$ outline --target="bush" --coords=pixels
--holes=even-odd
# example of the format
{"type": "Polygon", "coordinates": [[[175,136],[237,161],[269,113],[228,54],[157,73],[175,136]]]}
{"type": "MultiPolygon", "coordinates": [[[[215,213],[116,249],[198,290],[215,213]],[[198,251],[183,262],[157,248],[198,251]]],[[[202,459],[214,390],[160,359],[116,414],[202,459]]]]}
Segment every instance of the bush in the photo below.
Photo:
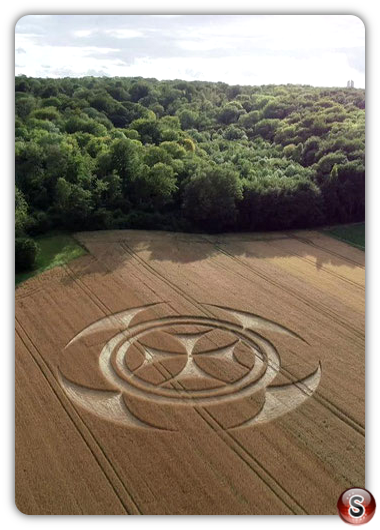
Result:
{"type": "Polygon", "coordinates": [[[32,269],[35,263],[35,261],[39,248],[35,241],[30,238],[16,238],[15,243],[15,264],[16,272],[18,272],[32,269]]]}

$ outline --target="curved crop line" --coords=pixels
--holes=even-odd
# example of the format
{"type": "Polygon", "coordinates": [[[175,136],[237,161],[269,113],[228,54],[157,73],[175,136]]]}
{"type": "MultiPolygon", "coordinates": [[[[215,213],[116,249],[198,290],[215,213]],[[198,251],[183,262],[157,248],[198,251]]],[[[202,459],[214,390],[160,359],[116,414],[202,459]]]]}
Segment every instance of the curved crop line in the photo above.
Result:
{"type": "Polygon", "coordinates": [[[69,347],[75,341],[94,332],[102,331],[106,329],[112,329],[118,327],[123,327],[127,328],[134,317],[135,316],[142,311],[154,306],[166,303],[167,302],[159,302],[150,304],[133,308],[109,315],[98,320],[86,327],[82,330],[69,341],[65,348],[69,347]]]}
{"type": "Polygon", "coordinates": [[[309,343],[301,336],[297,333],[282,325],[258,315],[253,314],[248,312],[225,307],[213,304],[201,304],[203,305],[216,308],[224,311],[231,314],[234,318],[238,320],[241,325],[246,329],[246,328],[254,330],[255,329],[265,329],[276,332],[288,335],[301,340],[307,344],[309,343]]]}
{"type": "MultiPolygon", "coordinates": [[[[99,355],[99,367],[106,379],[115,387],[115,391],[96,390],[78,385],[67,379],[59,372],[59,380],[64,391],[73,402],[88,411],[102,418],[130,426],[165,430],[141,420],[132,413],[123,398],[123,392],[130,393],[136,397],[149,398],[165,404],[206,405],[231,402],[251,395],[261,389],[266,389],[265,400],[259,413],[244,422],[229,429],[238,429],[270,421],[296,408],[315,392],[321,377],[321,365],[311,374],[302,380],[283,386],[268,386],[280,369],[280,358],[276,349],[271,342],[264,338],[257,330],[265,329],[297,338],[308,344],[301,336],[280,324],[248,312],[211,304],[200,305],[218,308],[233,317],[233,321],[222,320],[208,317],[186,316],[168,316],[137,324],[129,328],[130,323],[137,314],[150,308],[167,302],[158,302],[129,309],[104,317],[83,329],[65,347],[82,337],[98,331],[118,328],[118,332],[107,343],[99,355]],[[139,338],[155,330],[182,323],[213,326],[231,331],[238,337],[237,341],[225,347],[198,353],[202,356],[230,354],[239,339],[246,343],[255,352],[256,360],[255,367],[247,374],[233,384],[235,392],[231,392],[232,388],[209,391],[196,391],[194,396],[185,390],[176,389],[175,396],[161,388],[160,390],[146,381],[141,385],[132,373],[125,374],[126,367],[123,361],[126,350],[139,338]],[[259,380],[255,380],[257,369],[260,373],[265,361],[266,367],[259,380]],[[111,359],[115,352],[116,372],[111,359]],[[127,380],[119,376],[127,374],[127,380]]],[[[192,357],[194,343],[203,333],[180,335],[188,355],[188,365],[192,357]]],[[[171,354],[159,349],[145,347],[152,356],[157,354],[166,356],[171,354]]],[[[178,378],[179,373],[170,379],[178,378]]]]}
{"type": "Polygon", "coordinates": [[[58,370],[58,379],[63,389],[70,400],[85,410],[103,419],[110,420],[125,425],[133,427],[146,428],[161,430],[168,430],[143,421],[133,414],[127,406],[120,392],[97,390],[78,385],[64,377],[62,373],[58,370]]]}
{"type": "MultiPolygon", "coordinates": [[[[230,385],[228,389],[213,390],[210,396],[208,391],[194,391],[190,398],[187,393],[176,391],[176,398],[161,389],[159,393],[156,386],[145,382],[143,386],[133,377],[133,373],[127,373],[128,380],[121,378],[115,370],[111,361],[112,352],[118,347],[125,337],[123,332],[116,335],[104,346],[99,358],[99,367],[108,382],[121,391],[146,398],[148,394],[157,401],[164,402],[168,404],[175,403],[179,405],[184,404],[206,404],[217,403],[221,401],[233,401],[249,395],[268,385],[276,376],[280,368],[280,358],[274,346],[268,341],[252,330],[245,331],[254,336],[255,346],[255,352],[258,347],[266,362],[266,368],[260,380],[256,381],[257,370],[261,371],[260,363],[256,364],[250,373],[243,377],[240,381],[230,385]],[[237,392],[231,393],[234,384],[237,392]]],[[[116,363],[121,373],[125,373],[124,353],[139,336],[150,332],[159,323],[163,328],[161,321],[150,321],[150,328],[142,330],[142,325],[134,326],[134,335],[129,337],[118,350],[116,357],[116,363]]],[[[252,340],[252,337],[241,335],[240,328],[235,324],[229,323],[228,328],[244,341],[252,340]]],[[[182,318],[171,317],[168,325],[183,323],[182,318]]],[[[197,324],[197,317],[193,317],[193,324],[197,324]]]]}
{"type": "Polygon", "coordinates": [[[315,371],[305,378],[294,383],[287,385],[268,387],[266,391],[264,404],[258,415],[244,422],[229,429],[230,430],[245,428],[257,424],[269,422],[293,410],[299,406],[310,397],[314,394],[319,384],[321,377],[321,362],[315,371]]]}

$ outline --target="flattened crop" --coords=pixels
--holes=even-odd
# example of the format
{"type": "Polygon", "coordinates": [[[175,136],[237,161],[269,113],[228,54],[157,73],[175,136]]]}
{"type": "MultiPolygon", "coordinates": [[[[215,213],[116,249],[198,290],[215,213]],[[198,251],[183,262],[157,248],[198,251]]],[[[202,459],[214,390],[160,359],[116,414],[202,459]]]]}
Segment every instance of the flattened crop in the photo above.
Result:
{"type": "Polygon", "coordinates": [[[89,253],[60,268],[48,271],[24,283],[16,292],[16,503],[21,512],[36,514],[335,514],[337,500],[342,491],[353,485],[364,488],[364,254],[360,250],[316,232],[208,236],[136,231],[84,232],[77,236],[89,253]]]}

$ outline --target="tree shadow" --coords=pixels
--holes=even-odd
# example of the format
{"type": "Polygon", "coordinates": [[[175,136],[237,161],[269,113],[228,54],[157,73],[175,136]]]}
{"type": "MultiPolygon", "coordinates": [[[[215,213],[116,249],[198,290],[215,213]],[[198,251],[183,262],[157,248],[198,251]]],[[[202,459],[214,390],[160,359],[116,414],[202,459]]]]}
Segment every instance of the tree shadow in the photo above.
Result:
{"type": "Polygon", "coordinates": [[[300,231],[257,233],[234,233],[214,235],[132,230],[120,230],[118,231],[88,232],[77,233],[76,237],[89,251],[89,255],[82,257],[71,266],[78,275],[97,272],[103,275],[125,266],[130,259],[136,262],[185,265],[200,264],[204,261],[224,256],[229,259],[236,260],[246,263],[264,260],[281,263],[282,259],[300,259],[319,271],[329,267],[364,268],[364,252],[316,231],[300,231]]]}
{"type": "Polygon", "coordinates": [[[243,267],[254,269],[263,265],[262,261],[266,259],[266,265],[282,265],[282,260],[286,260],[295,266],[301,261],[305,266],[318,271],[334,269],[333,274],[338,274],[341,267],[345,270],[358,268],[364,268],[364,252],[316,231],[301,231],[254,233],[194,234],[157,231],[127,230],[111,230],[113,231],[80,232],[74,235],[87,250],[88,254],[81,256],[63,267],[58,267],[45,272],[25,282],[17,291],[18,299],[45,288],[49,284],[71,285],[89,275],[101,277],[126,268],[129,263],[136,268],[151,267],[153,273],[156,267],[162,271],[165,267],[176,274],[181,274],[181,267],[194,268],[195,274],[199,273],[202,262],[210,262],[220,264],[220,274],[223,275],[223,266],[230,267],[233,261],[243,267]]]}

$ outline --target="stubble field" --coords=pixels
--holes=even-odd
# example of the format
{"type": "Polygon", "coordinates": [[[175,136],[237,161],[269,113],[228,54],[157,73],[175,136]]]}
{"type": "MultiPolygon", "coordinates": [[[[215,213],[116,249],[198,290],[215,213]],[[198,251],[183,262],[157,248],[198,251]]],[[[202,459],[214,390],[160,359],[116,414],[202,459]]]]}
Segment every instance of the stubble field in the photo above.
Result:
{"type": "Polygon", "coordinates": [[[365,487],[364,434],[365,357],[364,352],[364,252],[316,232],[220,235],[211,236],[137,231],[78,233],[76,237],[90,253],[23,283],[16,292],[16,504],[24,514],[335,514],[338,496],[350,486],[365,487]]]}

